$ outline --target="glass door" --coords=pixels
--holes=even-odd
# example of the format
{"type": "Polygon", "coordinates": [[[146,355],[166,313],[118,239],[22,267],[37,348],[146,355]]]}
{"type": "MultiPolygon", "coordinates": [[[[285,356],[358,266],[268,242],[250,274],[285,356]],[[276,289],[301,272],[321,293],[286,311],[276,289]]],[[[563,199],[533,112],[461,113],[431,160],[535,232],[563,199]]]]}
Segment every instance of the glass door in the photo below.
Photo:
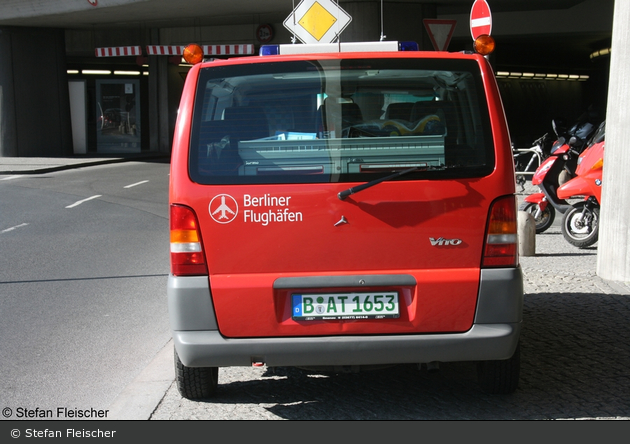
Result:
{"type": "Polygon", "coordinates": [[[140,93],[140,80],[96,80],[96,87],[97,102],[96,106],[97,128],[97,153],[139,153],[141,149],[140,93]]]}

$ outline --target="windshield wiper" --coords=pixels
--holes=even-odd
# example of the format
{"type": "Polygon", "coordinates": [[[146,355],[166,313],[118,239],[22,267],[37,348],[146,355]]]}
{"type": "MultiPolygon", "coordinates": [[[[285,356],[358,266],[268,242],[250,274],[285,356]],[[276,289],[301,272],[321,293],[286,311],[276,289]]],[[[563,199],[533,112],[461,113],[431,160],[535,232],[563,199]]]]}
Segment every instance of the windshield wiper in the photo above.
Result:
{"type": "Polygon", "coordinates": [[[421,166],[418,166],[406,169],[384,177],[379,178],[363,184],[353,187],[347,189],[338,193],[338,199],[343,200],[349,196],[386,181],[389,181],[412,172],[419,171],[425,171],[431,169],[442,169],[445,167],[431,167],[425,165],[421,166]]]}

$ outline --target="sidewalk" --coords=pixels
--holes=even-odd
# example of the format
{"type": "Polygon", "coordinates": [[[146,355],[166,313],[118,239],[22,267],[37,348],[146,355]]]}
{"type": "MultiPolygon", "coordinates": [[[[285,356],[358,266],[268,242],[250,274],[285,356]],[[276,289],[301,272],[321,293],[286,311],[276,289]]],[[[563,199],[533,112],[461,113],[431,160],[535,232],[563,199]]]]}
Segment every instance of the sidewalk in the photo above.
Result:
{"type": "Polygon", "coordinates": [[[0,175],[42,174],[57,171],[83,167],[131,161],[164,160],[168,160],[171,155],[164,153],[152,153],[121,154],[114,156],[94,156],[90,155],[66,157],[0,157],[0,175]]]}

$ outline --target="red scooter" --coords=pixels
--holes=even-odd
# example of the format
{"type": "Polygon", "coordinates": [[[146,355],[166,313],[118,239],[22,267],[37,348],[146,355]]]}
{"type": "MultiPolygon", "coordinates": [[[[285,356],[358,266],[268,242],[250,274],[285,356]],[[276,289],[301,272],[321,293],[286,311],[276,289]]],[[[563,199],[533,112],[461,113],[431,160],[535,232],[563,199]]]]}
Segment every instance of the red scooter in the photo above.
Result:
{"type": "Polygon", "coordinates": [[[542,162],[532,177],[532,185],[538,185],[542,192],[525,197],[524,202],[519,206],[519,210],[528,212],[534,217],[537,234],[544,232],[553,224],[556,212],[564,213],[571,209],[571,204],[557,195],[557,191],[560,186],[575,176],[578,157],[587,144],[587,138],[595,131],[595,126],[589,122],[584,122],[577,124],[568,132],[567,136],[571,135],[568,142],[556,129],[554,121],[554,128],[558,137],[551,149],[550,156],[542,162]]]}
{"type": "Polygon", "coordinates": [[[533,215],[537,234],[544,232],[552,225],[555,219],[556,211],[563,213],[571,207],[569,203],[557,197],[557,189],[560,187],[562,179],[567,175],[565,167],[570,159],[579,157],[577,152],[571,148],[570,142],[568,143],[561,137],[555,142],[550,156],[542,162],[532,177],[532,185],[538,185],[542,192],[532,194],[525,197],[523,203],[519,206],[519,210],[528,212],[533,215]]]}
{"type": "Polygon", "coordinates": [[[598,241],[599,214],[601,199],[601,189],[603,173],[604,142],[604,125],[603,123],[589,146],[579,157],[576,172],[576,177],[561,185],[557,191],[558,199],[568,199],[583,196],[584,200],[573,205],[564,214],[561,227],[564,238],[571,244],[580,248],[589,247],[598,241]]]}

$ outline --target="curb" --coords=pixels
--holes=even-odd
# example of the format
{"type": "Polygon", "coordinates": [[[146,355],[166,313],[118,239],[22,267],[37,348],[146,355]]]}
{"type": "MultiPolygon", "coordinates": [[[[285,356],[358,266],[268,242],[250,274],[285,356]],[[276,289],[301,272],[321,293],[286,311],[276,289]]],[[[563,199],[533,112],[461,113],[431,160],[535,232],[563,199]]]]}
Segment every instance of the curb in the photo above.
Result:
{"type": "Polygon", "coordinates": [[[28,169],[8,169],[0,170],[0,175],[24,175],[41,174],[85,167],[117,163],[128,161],[128,159],[119,158],[115,159],[112,159],[93,161],[80,162],[68,164],[38,168],[34,166],[27,166],[28,169]]]}
{"type": "Polygon", "coordinates": [[[79,168],[134,161],[150,161],[161,160],[166,161],[170,160],[170,155],[154,153],[155,154],[136,155],[107,158],[82,158],[78,157],[72,158],[0,158],[0,175],[24,175],[41,174],[79,168]]]}
{"type": "Polygon", "coordinates": [[[108,408],[108,420],[149,420],[151,416],[165,395],[175,378],[175,372],[173,362],[173,340],[171,339],[158,353],[152,361],[141,372],[115,399],[108,408]]]}

